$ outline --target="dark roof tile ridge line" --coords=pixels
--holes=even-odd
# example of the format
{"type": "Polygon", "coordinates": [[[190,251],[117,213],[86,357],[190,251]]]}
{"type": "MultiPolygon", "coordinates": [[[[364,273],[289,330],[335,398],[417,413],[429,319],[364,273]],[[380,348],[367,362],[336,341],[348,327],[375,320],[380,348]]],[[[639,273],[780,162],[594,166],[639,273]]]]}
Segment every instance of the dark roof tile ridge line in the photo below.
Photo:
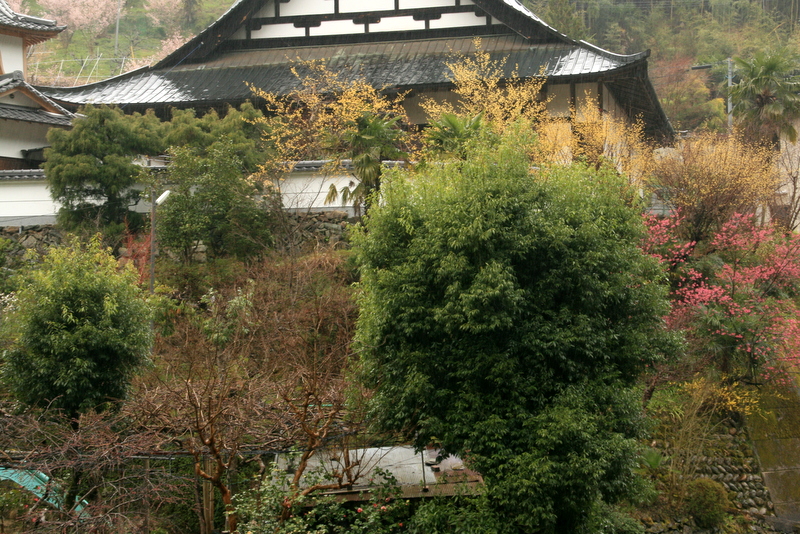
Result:
{"type": "Polygon", "coordinates": [[[23,181],[27,179],[42,180],[46,178],[44,169],[21,169],[19,170],[0,170],[0,181],[13,181],[11,180],[23,181]]]}
{"type": "Polygon", "coordinates": [[[542,19],[535,14],[520,2],[517,0],[503,0],[505,4],[512,8],[517,10],[524,14],[535,21],[553,31],[565,37],[570,38],[567,36],[548,24],[542,19]]]}
{"type": "MultiPolygon", "coordinates": [[[[261,0],[236,0],[219,18],[176,50],[160,61],[153,66],[154,69],[160,69],[175,65],[182,62],[190,57],[197,49],[206,44],[206,40],[213,37],[212,33],[217,28],[236,10],[244,10],[244,14],[239,18],[242,24],[256,12],[261,0]]],[[[216,38],[220,38],[219,43],[228,38],[232,32],[226,35],[220,34],[216,38]]]]}
{"type": "MultiPolygon", "coordinates": [[[[327,159],[323,159],[321,160],[302,160],[294,162],[293,166],[294,170],[299,171],[320,170],[326,166],[333,163],[338,163],[338,165],[346,169],[352,169],[352,160],[348,159],[337,160],[327,159]]],[[[406,166],[406,162],[401,160],[382,160],[381,164],[390,168],[406,166]]]]}
{"type": "Polygon", "coordinates": [[[130,71],[108,78],[87,84],[68,87],[50,86],[33,86],[45,94],[62,92],[69,93],[78,93],[86,89],[91,89],[105,85],[111,82],[120,81],[127,78],[134,78],[139,75],[143,75],[153,72],[152,66],[146,65],[130,71]]]}
{"type": "Polygon", "coordinates": [[[12,10],[8,3],[4,0],[0,0],[0,15],[4,15],[9,18],[12,22],[28,23],[46,26],[55,30],[62,30],[66,28],[66,26],[57,26],[57,22],[54,20],[37,17],[16,12],[12,10]]]}

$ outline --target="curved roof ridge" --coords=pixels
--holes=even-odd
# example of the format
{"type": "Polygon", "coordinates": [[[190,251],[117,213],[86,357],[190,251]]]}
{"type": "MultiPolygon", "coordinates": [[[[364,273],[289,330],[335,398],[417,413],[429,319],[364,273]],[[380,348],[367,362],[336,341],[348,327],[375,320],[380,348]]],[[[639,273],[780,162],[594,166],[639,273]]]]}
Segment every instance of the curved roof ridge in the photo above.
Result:
{"type": "Polygon", "coordinates": [[[66,26],[58,26],[56,21],[15,12],[5,0],[0,0],[0,26],[7,26],[20,29],[59,32],[66,28],[66,26]]]}
{"type": "Polygon", "coordinates": [[[577,42],[586,47],[591,48],[594,52],[612,59],[623,59],[630,61],[640,60],[649,57],[651,52],[650,49],[640,52],[632,54],[620,54],[609,51],[584,40],[578,40],[577,42]]]}

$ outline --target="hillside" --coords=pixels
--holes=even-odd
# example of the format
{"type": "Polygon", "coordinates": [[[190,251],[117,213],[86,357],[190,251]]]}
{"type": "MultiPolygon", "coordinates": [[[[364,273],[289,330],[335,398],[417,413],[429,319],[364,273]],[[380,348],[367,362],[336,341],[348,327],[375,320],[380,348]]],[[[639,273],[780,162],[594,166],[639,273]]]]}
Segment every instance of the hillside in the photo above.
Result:
{"type": "Polygon", "coordinates": [[[56,20],[67,28],[58,38],[35,47],[29,57],[30,79],[32,83],[42,85],[78,85],[93,82],[153,63],[165,56],[216,19],[231,6],[229,0],[81,0],[12,0],[8,3],[17,11],[56,20]]]}

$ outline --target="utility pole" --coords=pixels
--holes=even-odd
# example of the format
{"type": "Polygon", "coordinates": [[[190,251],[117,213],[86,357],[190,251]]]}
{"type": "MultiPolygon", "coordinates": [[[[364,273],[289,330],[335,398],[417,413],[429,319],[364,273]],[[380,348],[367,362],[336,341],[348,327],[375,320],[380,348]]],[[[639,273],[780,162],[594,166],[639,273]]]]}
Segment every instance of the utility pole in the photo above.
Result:
{"type": "MultiPolygon", "coordinates": [[[[727,103],[728,133],[733,132],[733,118],[732,111],[733,109],[731,93],[733,73],[733,62],[731,57],[727,57],[727,86],[728,90],[727,103]]],[[[700,70],[711,69],[716,64],[720,64],[721,62],[713,64],[708,64],[694,65],[690,67],[690,70],[700,70]]]]}
{"type": "Polygon", "coordinates": [[[117,0],[117,13],[116,17],[115,36],[115,60],[118,56],[119,29],[119,25],[121,14],[121,10],[122,0],[117,0]]]}
{"type": "Polygon", "coordinates": [[[732,133],[733,129],[732,100],[731,93],[732,85],[733,69],[733,65],[731,57],[727,57],[727,81],[728,93],[727,102],[728,124],[728,134],[732,133]]]}

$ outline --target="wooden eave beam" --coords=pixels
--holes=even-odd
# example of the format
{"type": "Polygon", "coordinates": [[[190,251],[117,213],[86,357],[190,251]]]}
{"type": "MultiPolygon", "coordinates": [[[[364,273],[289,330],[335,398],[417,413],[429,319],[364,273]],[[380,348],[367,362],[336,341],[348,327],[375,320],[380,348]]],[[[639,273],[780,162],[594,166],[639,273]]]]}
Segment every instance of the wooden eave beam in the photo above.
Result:
{"type": "Polygon", "coordinates": [[[0,28],[0,34],[15,37],[22,38],[25,46],[35,45],[53,38],[57,36],[63,29],[62,28],[52,31],[26,30],[4,26],[0,28]]]}

